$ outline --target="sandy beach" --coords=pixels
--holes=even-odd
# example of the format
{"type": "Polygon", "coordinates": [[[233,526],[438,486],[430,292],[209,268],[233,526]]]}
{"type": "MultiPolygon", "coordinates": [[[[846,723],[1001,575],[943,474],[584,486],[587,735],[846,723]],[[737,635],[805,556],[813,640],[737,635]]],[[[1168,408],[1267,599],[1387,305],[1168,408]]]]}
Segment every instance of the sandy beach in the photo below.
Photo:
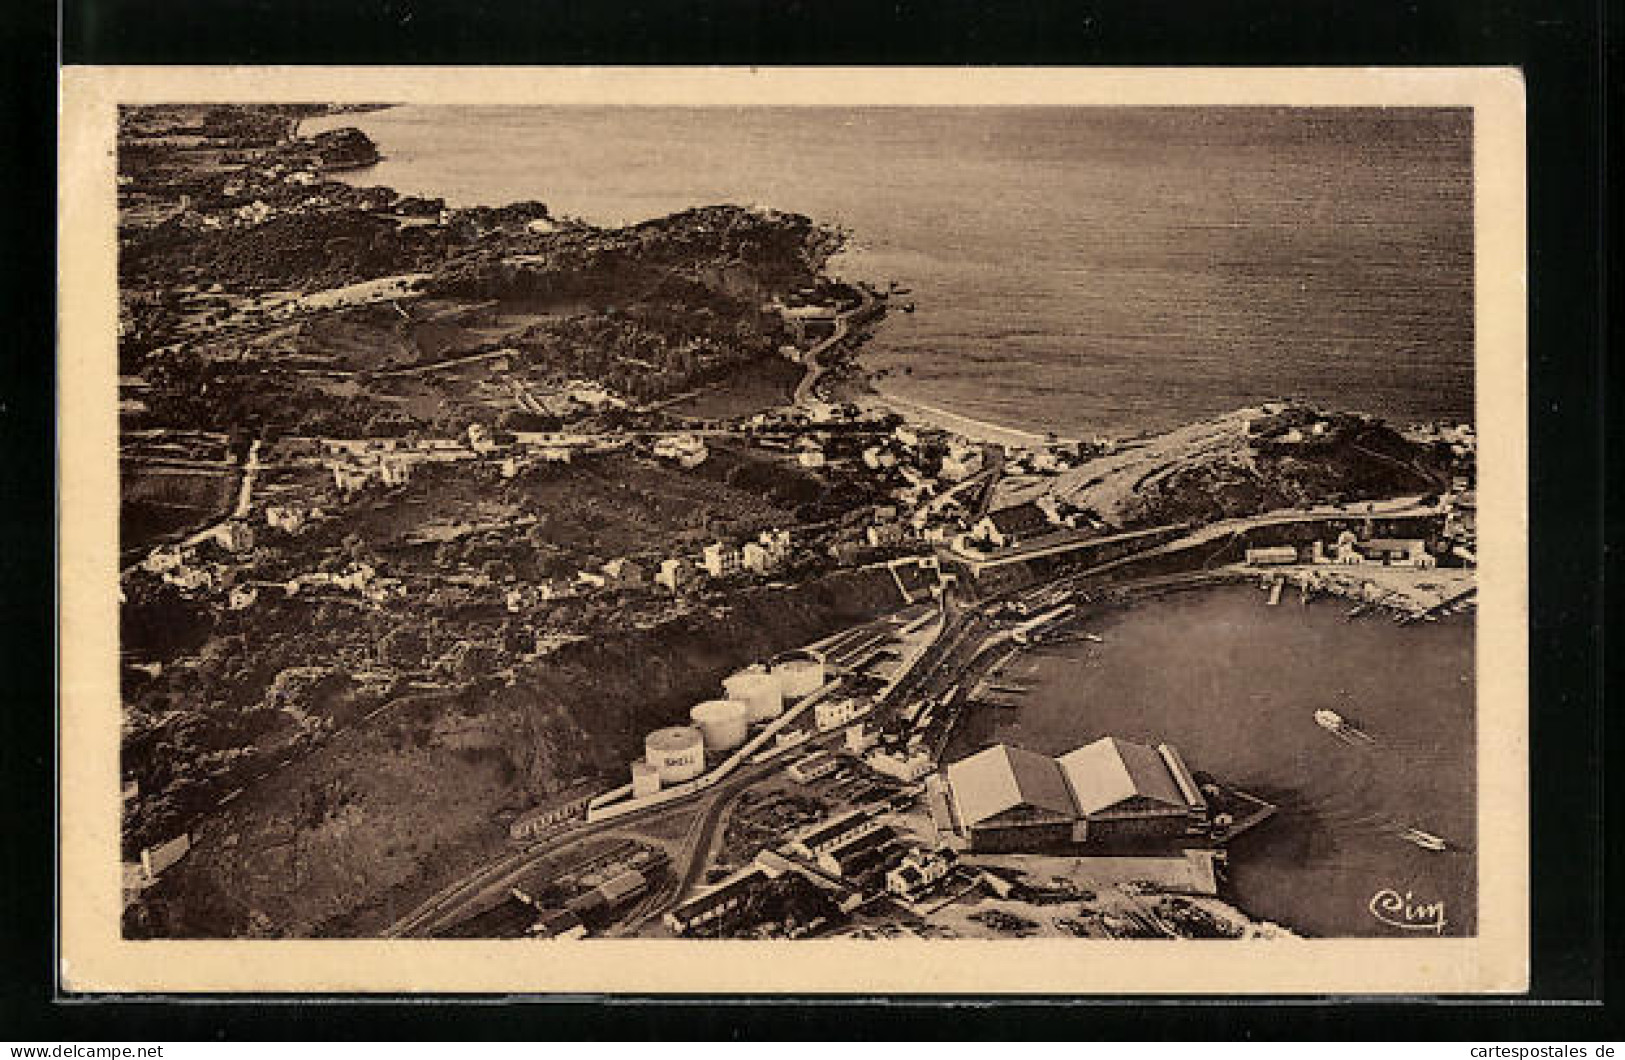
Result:
{"type": "Polygon", "coordinates": [[[972,441],[993,443],[1015,448],[1042,446],[1048,444],[1076,444],[1080,439],[1020,430],[980,420],[901,396],[878,387],[871,381],[868,399],[904,417],[909,421],[949,432],[972,441]]]}

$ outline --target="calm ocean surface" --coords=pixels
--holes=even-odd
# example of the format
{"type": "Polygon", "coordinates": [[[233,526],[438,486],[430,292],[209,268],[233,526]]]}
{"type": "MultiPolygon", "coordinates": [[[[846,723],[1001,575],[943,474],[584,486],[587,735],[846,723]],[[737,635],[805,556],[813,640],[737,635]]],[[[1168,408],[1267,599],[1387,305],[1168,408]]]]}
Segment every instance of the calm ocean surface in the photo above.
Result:
{"type": "Polygon", "coordinates": [[[889,317],[868,354],[868,364],[895,369],[882,385],[912,399],[1009,426],[1074,434],[1124,434],[1159,428],[1279,395],[1406,420],[1471,418],[1473,405],[1471,117],[1461,111],[1232,108],[804,108],[486,107],[416,105],[306,122],[307,130],[354,124],[371,135],[387,158],[346,178],[468,206],[540,198],[557,212],[604,224],[641,220],[697,205],[733,203],[791,210],[852,230],[854,248],[835,263],[848,276],[905,284],[919,311],[889,317]]]}

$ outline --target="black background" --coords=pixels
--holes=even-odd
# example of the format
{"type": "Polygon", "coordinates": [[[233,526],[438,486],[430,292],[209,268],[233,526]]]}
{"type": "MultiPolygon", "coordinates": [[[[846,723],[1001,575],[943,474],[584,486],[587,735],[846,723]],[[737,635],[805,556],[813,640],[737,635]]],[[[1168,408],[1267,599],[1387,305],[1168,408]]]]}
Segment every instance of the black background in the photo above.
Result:
{"type": "Polygon", "coordinates": [[[1617,862],[1617,846],[1603,843],[1603,641],[1605,250],[1611,230],[1603,174],[1605,93],[1618,114],[1618,87],[1604,77],[1620,46],[1608,3],[1255,0],[976,3],[963,0],[721,2],[628,0],[409,2],[405,0],[69,0],[59,19],[47,4],[8,4],[0,29],[11,59],[2,75],[9,120],[0,126],[9,192],[0,211],[6,334],[0,367],[0,636],[7,656],[0,719],[5,855],[0,875],[0,936],[7,945],[0,1039],[58,1041],[319,1038],[1058,1038],[1325,1037],[1620,1040],[1618,1013],[1585,1002],[1604,994],[1604,856],[1617,862]],[[1534,985],[1529,999],[1233,1002],[888,1000],[531,1000],[256,1002],[229,999],[118,1001],[54,996],[54,394],[53,361],[55,82],[58,45],[62,63],[988,65],[1503,65],[1523,68],[1528,84],[1530,268],[1531,618],[1534,985]]]}

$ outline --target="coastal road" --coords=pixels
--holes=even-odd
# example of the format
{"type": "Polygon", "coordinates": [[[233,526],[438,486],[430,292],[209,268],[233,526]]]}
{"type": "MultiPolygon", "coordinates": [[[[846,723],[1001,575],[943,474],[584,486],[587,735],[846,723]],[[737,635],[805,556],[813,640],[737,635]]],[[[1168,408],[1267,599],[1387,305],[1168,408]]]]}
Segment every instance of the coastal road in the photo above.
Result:
{"type": "Polygon", "coordinates": [[[837,316],[835,328],[831,336],[809,348],[805,355],[806,372],[797,386],[793,396],[793,402],[798,405],[807,404],[814,394],[814,387],[825,370],[818,360],[819,356],[844,341],[849,333],[851,320],[873,311],[876,301],[875,297],[867,291],[859,288],[863,300],[860,306],[837,316]]]}
{"type": "MultiPolygon", "coordinates": [[[[1285,509],[1215,522],[1193,529],[1191,533],[1147,551],[1135,553],[1097,568],[1102,571],[1136,560],[1177,551],[1207,542],[1216,541],[1254,529],[1329,519],[1386,518],[1424,517],[1445,514],[1443,502],[1427,504],[1421,496],[1340,505],[1323,505],[1300,509],[1285,509]]],[[[950,549],[948,555],[965,564],[978,574],[987,569],[1057,555],[1098,545],[1119,542],[1179,529],[1189,524],[1169,524],[1162,526],[1099,537],[1085,537],[1048,544],[1037,543],[1012,549],[987,558],[979,559],[950,549]]]]}

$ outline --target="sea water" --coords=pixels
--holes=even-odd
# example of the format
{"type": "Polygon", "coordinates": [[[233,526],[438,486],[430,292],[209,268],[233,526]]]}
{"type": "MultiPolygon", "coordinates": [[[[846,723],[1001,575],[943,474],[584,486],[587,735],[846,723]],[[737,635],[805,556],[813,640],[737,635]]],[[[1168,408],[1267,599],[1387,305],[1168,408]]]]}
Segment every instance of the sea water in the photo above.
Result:
{"type": "Polygon", "coordinates": [[[1471,420],[1473,405],[1471,115],[1468,111],[1412,108],[880,107],[484,107],[415,105],[311,120],[306,131],[355,124],[375,140],[385,159],[344,179],[469,206],[538,198],[558,213],[602,224],[633,222],[700,205],[731,203],[794,211],[851,230],[853,247],[833,267],[849,277],[904,284],[918,312],[890,314],[866,354],[884,388],[917,401],[1020,429],[1078,435],[1139,433],[1282,395],[1403,420],[1471,420]]]}

